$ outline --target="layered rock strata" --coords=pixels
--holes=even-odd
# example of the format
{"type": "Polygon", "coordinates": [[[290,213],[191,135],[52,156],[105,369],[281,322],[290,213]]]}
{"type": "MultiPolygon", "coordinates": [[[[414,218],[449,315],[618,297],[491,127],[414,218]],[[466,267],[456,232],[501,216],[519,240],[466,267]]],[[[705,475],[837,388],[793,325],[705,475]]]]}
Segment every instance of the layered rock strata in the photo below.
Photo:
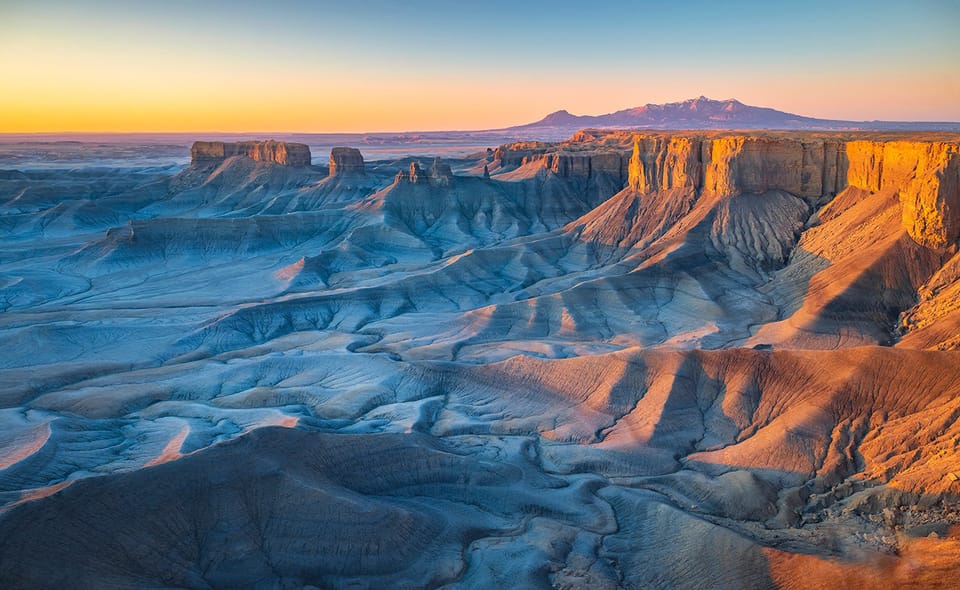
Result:
{"type": "Polygon", "coordinates": [[[408,172],[401,171],[396,174],[395,179],[396,182],[407,182],[415,184],[427,182],[432,185],[445,186],[449,186],[454,177],[451,167],[440,158],[435,158],[429,169],[425,172],[419,162],[411,162],[408,172]]]}
{"type": "Polygon", "coordinates": [[[365,165],[362,155],[358,149],[347,147],[334,147],[331,151],[329,163],[330,175],[334,176],[346,174],[363,174],[365,170],[365,165]]]}
{"type": "Polygon", "coordinates": [[[692,189],[702,195],[721,198],[739,194],[783,191],[814,201],[833,196],[849,186],[888,194],[901,202],[903,227],[917,243],[930,248],[943,248],[960,240],[960,143],[936,141],[897,141],[849,140],[811,137],[802,139],[740,135],[709,137],[699,135],[639,134],[630,136],[621,133],[619,143],[611,146],[591,136],[575,137],[572,141],[557,145],[523,143],[500,147],[493,154],[501,169],[538,163],[560,176],[589,178],[601,172],[620,179],[631,189],[642,194],[681,188],[692,189]],[[623,144],[632,140],[633,151],[626,151],[623,144]]]}
{"type": "Polygon", "coordinates": [[[513,146],[500,146],[494,152],[494,161],[502,167],[517,167],[536,162],[540,163],[547,169],[564,178],[591,178],[601,173],[609,175],[621,183],[626,179],[629,154],[614,152],[574,152],[555,149],[545,144],[517,144],[513,146]]]}
{"type": "Polygon", "coordinates": [[[297,167],[305,167],[311,165],[311,157],[310,148],[305,144],[270,140],[268,141],[245,141],[236,143],[213,141],[196,141],[191,148],[191,157],[193,166],[205,166],[218,164],[231,157],[240,156],[263,162],[269,162],[286,166],[297,167]]]}

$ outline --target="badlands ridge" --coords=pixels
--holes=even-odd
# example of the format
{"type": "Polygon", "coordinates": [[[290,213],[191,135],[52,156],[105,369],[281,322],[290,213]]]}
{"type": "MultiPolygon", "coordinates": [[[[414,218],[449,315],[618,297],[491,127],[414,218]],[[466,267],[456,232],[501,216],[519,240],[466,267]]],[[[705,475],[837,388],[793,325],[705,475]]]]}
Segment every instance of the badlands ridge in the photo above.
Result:
{"type": "Polygon", "coordinates": [[[458,160],[365,162],[359,150],[335,147],[327,165],[313,165],[307,145],[278,142],[196,142],[190,166],[174,174],[150,170],[0,171],[0,339],[6,352],[0,363],[0,586],[7,588],[431,587],[682,588],[949,588],[960,561],[960,138],[947,134],[763,132],[628,132],[584,130],[562,143],[517,142],[458,160]]]}

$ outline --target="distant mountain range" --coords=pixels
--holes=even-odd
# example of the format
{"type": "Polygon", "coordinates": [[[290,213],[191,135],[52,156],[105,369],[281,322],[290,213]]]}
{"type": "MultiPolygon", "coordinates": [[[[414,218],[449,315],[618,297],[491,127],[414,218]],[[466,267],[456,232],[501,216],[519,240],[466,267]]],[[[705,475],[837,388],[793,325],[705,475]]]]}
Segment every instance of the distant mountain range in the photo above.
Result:
{"type": "Polygon", "coordinates": [[[556,111],[536,122],[508,128],[512,130],[610,128],[687,129],[774,129],[797,130],[885,130],[960,131],[960,122],[845,121],[813,118],[762,107],[751,106],[734,99],[714,100],[701,96],[680,102],[661,104],[649,104],[601,115],[574,115],[565,110],[556,111]]]}

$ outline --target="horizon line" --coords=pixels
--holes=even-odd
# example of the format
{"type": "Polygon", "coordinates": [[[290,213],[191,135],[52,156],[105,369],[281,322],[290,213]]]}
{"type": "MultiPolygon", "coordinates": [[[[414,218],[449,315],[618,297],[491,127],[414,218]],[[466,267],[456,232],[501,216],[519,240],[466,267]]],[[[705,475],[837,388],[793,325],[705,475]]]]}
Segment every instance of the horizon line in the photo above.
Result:
{"type": "MultiPolygon", "coordinates": [[[[228,135],[268,135],[272,134],[325,135],[413,134],[422,133],[498,133],[526,131],[537,128],[527,124],[508,127],[484,129],[425,129],[337,131],[289,130],[230,131],[220,130],[176,130],[172,131],[140,130],[109,131],[105,130],[37,131],[0,131],[0,136],[29,135],[48,135],[52,136],[81,135],[176,135],[199,134],[228,135]]],[[[570,127],[545,125],[540,129],[549,130],[567,129],[572,133],[583,130],[625,131],[652,132],[679,131],[791,131],[802,132],[857,131],[868,132],[931,131],[927,129],[894,129],[820,128],[813,126],[806,128],[760,127],[666,127],[596,126],[570,127]]],[[[857,124],[880,124],[885,123],[901,125],[915,124],[930,125],[953,125],[960,126],[960,121],[942,120],[874,120],[851,121],[837,119],[824,121],[857,124]]]]}

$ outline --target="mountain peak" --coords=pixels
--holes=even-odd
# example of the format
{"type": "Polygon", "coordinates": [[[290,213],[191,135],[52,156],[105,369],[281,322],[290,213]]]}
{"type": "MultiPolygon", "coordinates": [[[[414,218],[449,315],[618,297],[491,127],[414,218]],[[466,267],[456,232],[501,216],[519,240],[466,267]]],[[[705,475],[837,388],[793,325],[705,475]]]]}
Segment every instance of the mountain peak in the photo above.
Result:
{"type": "Polygon", "coordinates": [[[596,116],[576,116],[563,109],[550,114],[540,121],[522,126],[526,128],[534,127],[561,127],[578,128],[589,126],[602,128],[607,127],[663,129],[742,129],[759,128],[782,129],[826,128],[841,122],[819,120],[766,108],[747,105],[733,98],[718,100],[702,95],[684,101],[658,104],[649,103],[645,105],[596,116]]]}
{"type": "Polygon", "coordinates": [[[568,110],[559,110],[549,114],[541,120],[534,124],[536,126],[558,126],[575,125],[579,117],[572,115],[568,110]]]}
{"type": "Polygon", "coordinates": [[[513,130],[535,130],[539,128],[549,128],[551,132],[566,131],[572,132],[584,128],[652,129],[667,130],[736,130],[759,129],[782,130],[910,130],[955,131],[960,130],[960,123],[940,123],[877,121],[849,121],[821,119],[745,104],[734,98],[717,100],[701,95],[683,101],[657,104],[653,103],[599,115],[574,115],[565,110],[558,110],[536,122],[509,128],[513,130]]]}
{"type": "Polygon", "coordinates": [[[719,101],[712,100],[702,95],[700,96],[689,100],[684,102],[683,104],[688,106],[691,110],[695,110],[703,106],[712,106],[718,104],[719,101]]]}
{"type": "Polygon", "coordinates": [[[733,98],[719,100],[710,98],[701,94],[700,96],[677,103],[667,103],[670,104],[687,105],[694,108],[700,107],[715,106],[742,105],[744,104],[733,98]]]}

